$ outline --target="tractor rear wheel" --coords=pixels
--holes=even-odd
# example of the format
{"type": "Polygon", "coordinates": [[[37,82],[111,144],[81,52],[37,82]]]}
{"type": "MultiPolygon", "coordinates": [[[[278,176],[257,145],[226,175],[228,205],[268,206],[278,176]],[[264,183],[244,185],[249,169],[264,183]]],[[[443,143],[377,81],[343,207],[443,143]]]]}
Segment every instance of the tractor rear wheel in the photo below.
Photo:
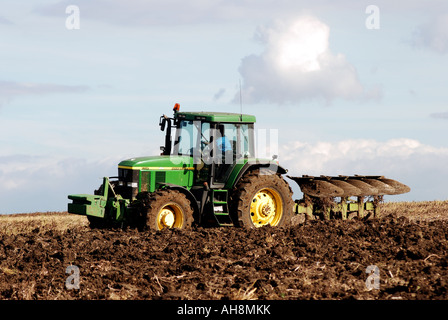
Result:
{"type": "Polygon", "coordinates": [[[183,193],[176,190],[165,189],[152,193],[148,193],[144,202],[144,224],[144,228],[152,230],[161,230],[165,228],[175,228],[184,229],[192,226],[193,220],[193,210],[190,202],[183,193]]]}
{"type": "Polygon", "coordinates": [[[292,191],[289,185],[281,176],[274,173],[270,174],[260,174],[259,170],[248,173],[244,176],[237,185],[232,197],[233,209],[233,220],[236,226],[252,228],[269,225],[274,226],[286,226],[290,224],[292,218],[294,203],[292,199],[292,191]]]}

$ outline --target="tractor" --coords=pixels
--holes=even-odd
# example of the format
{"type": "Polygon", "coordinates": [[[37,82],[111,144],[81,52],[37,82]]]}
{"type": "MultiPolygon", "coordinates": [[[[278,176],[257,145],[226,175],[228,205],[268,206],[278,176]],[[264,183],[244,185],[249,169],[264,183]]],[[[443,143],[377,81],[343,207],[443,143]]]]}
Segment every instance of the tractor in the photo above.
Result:
{"type": "Polygon", "coordinates": [[[175,104],[173,117],[162,115],[159,120],[160,129],[165,132],[165,140],[159,156],[137,157],[121,161],[118,165],[118,177],[104,177],[101,186],[91,194],[69,194],[68,213],[86,215],[92,228],[103,227],[131,227],[143,230],[160,230],[166,228],[186,229],[193,225],[210,226],[231,226],[253,228],[267,226],[288,226],[294,215],[302,214],[306,219],[324,219],[378,216],[383,195],[406,193],[411,189],[397,181],[378,176],[321,176],[317,177],[304,175],[300,177],[286,176],[297,183],[303,193],[303,198],[294,201],[292,190],[285,177],[287,170],[279,164],[277,157],[256,158],[254,126],[256,119],[254,115],[218,112],[181,112],[179,104],[175,104]]]}

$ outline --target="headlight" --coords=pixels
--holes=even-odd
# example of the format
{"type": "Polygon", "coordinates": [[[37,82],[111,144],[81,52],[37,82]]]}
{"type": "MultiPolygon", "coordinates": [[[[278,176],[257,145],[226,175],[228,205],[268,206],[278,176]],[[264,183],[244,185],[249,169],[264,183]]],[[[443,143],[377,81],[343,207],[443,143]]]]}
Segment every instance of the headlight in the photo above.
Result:
{"type": "Polygon", "coordinates": [[[127,182],[127,186],[132,188],[136,188],[138,187],[138,183],[136,182],[127,182]]]}

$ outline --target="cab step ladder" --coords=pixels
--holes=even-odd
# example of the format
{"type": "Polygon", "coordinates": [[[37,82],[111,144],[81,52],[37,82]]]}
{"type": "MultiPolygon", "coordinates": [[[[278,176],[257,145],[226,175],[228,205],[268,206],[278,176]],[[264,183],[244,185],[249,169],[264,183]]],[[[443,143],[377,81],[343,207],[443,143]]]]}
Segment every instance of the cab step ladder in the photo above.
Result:
{"type": "Polygon", "coordinates": [[[213,208],[213,212],[216,220],[219,226],[232,226],[234,225],[230,216],[229,211],[228,198],[228,194],[227,190],[217,189],[212,189],[211,196],[211,200],[213,208]]]}

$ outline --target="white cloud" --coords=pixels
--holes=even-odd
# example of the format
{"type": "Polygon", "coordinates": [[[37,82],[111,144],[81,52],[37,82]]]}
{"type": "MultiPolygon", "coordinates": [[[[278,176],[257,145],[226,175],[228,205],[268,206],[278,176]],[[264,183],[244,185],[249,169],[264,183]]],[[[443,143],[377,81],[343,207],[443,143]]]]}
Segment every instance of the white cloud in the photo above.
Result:
{"type": "Polygon", "coordinates": [[[411,193],[401,196],[395,196],[388,200],[394,200],[398,197],[402,197],[407,200],[423,200],[448,199],[448,188],[445,183],[448,176],[448,148],[438,148],[424,144],[414,139],[401,138],[382,141],[361,139],[345,140],[334,143],[326,142],[309,143],[297,142],[281,146],[279,153],[280,162],[290,170],[288,174],[293,176],[310,175],[351,175],[355,174],[368,175],[383,175],[389,178],[398,180],[411,187],[411,193]]]}
{"type": "Polygon", "coordinates": [[[380,93],[376,90],[367,92],[359,80],[355,67],[348,62],[343,54],[332,54],[329,45],[330,28],[324,23],[312,16],[301,16],[292,21],[286,22],[277,22],[269,26],[259,28],[256,36],[264,46],[264,51],[258,55],[254,54],[244,58],[239,69],[243,79],[243,100],[248,103],[264,102],[285,103],[297,103],[309,99],[322,99],[328,103],[337,98],[350,99],[359,99],[378,98],[380,93]]]}
{"type": "Polygon", "coordinates": [[[269,44],[269,49],[267,53],[272,62],[277,64],[277,67],[285,70],[294,69],[304,72],[316,71],[321,69],[320,61],[318,60],[319,56],[323,54],[328,50],[329,42],[329,27],[318,20],[310,17],[303,17],[289,24],[282,24],[275,29],[271,28],[259,28],[259,37],[265,42],[269,44]]]}

